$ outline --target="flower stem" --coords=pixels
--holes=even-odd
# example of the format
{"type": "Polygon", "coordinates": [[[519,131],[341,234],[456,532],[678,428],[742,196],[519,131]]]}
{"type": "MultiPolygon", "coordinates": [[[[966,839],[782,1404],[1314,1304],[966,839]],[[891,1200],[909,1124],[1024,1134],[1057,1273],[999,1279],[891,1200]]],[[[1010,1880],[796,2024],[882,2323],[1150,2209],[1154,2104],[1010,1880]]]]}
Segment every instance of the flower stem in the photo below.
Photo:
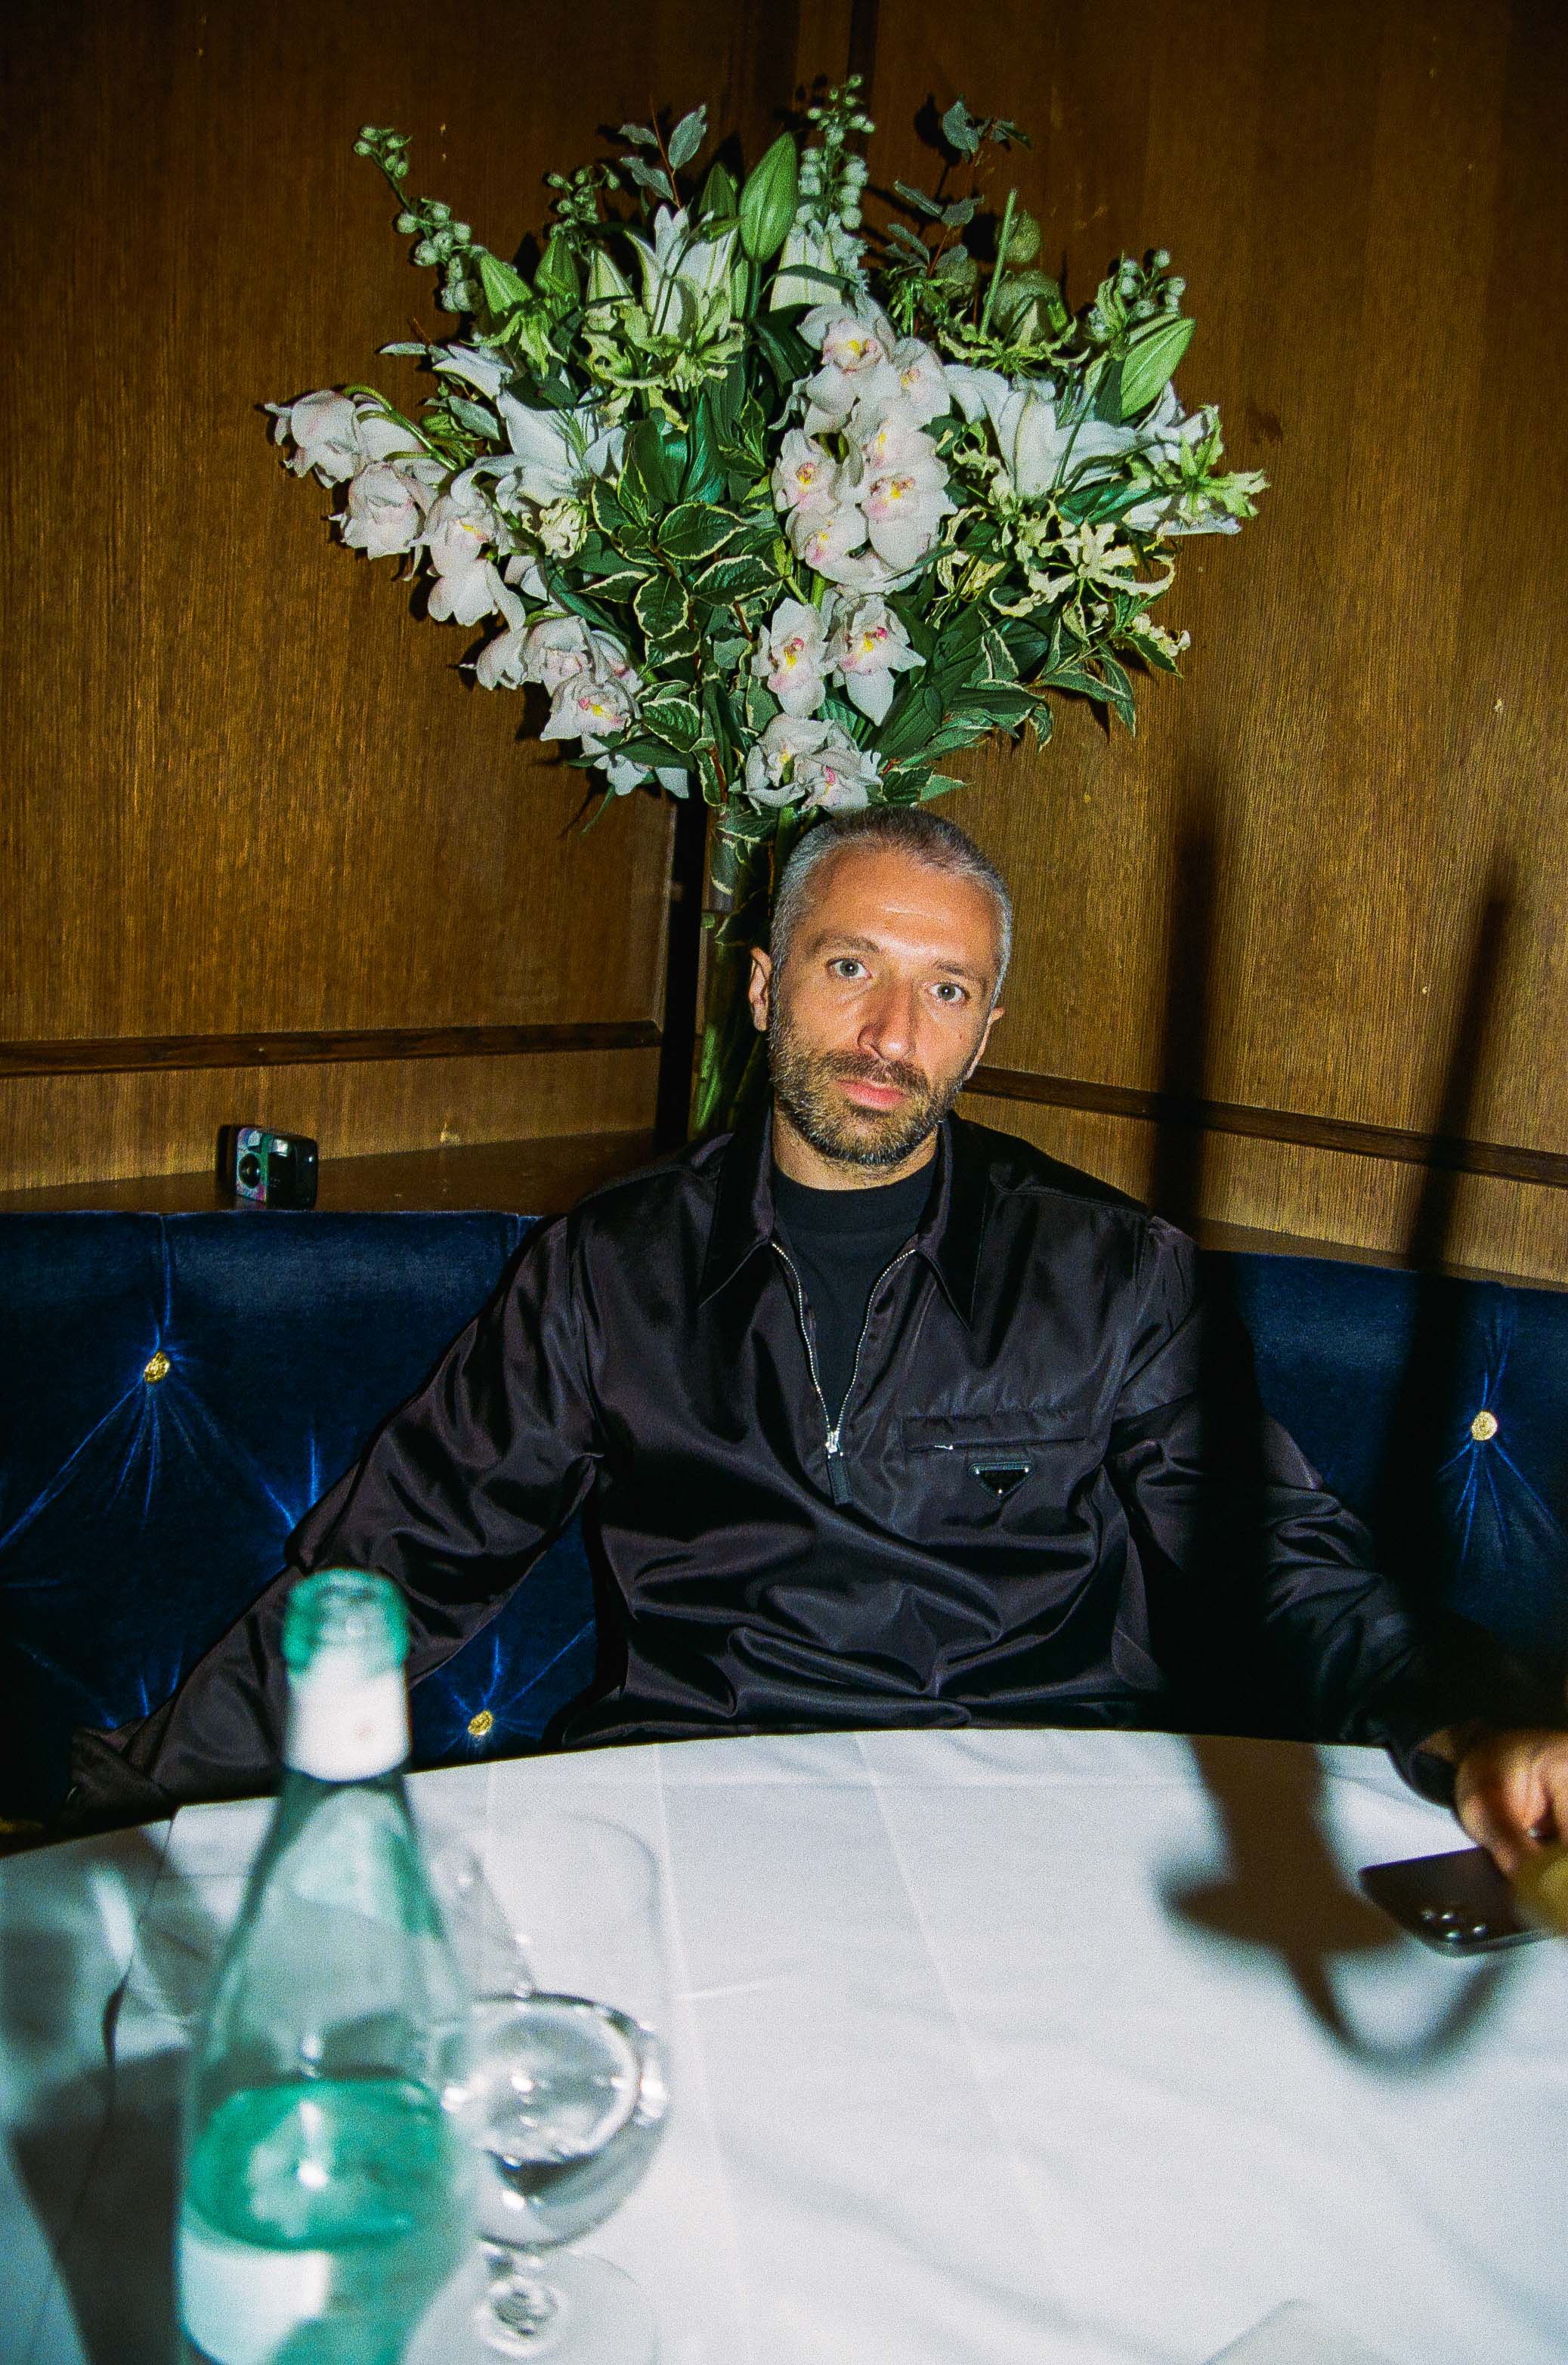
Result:
{"type": "Polygon", "coordinates": [[[982,337],[988,333],[994,301],[998,286],[1005,266],[1005,258],[1016,202],[1016,187],[1010,187],[1005,205],[991,279],[988,285],[980,327],[982,337]]]}

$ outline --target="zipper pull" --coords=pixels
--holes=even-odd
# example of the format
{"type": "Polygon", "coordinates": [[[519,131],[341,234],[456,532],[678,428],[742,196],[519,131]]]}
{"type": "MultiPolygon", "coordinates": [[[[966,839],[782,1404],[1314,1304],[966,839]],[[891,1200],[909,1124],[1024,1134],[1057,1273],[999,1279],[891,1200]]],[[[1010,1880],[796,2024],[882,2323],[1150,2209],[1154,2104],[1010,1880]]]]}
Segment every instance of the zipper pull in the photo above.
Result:
{"type": "Polygon", "coordinates": [[[852,1499],[845,1462],[839,1441],[839,1431],[835,1429],[829,1432],[826,1441],[828,1471],[832,1498],[836,1505],[846,1506],[852,1499]]]}

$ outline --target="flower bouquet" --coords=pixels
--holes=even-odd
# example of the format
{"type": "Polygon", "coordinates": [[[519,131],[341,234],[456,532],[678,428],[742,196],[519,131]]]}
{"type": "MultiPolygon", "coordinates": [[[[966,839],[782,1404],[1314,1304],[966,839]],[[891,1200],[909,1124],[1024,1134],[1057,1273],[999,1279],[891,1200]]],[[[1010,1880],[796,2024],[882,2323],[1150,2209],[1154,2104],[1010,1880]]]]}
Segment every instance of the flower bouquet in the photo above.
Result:
{"type": "Polygon", "coordinates": [[[1078,312],[1037,263],[1041,231],[1010,188],[998,207],[989,187],[1000,157],[1026,140],[1017,126],[955,104],[941,119],[945,161],[934,191],[894,184],[887,226],[873,237],[862,219],[868,165],[856,143],[871,131],[854,77],[776,140],[741,185],[719,161],[693,176],[707,142],[706,110],[621,130],[622,155],[548,176],[554,219],[530,273],[489,252],[440,200],[407,201],[408,138],[367,126],[355,144],[393,184],[416,264],[440,273],[439,304],[463,324],[451,340],[385,346],[426,365],[435,384],[415,416],[362,385],[268,406],[294,471],[345,489],[336,522],[350,547],[405,560],[425,586],[429,615],[488,633],[470,660],[487,690],[536,685],[550,703],[541,736],[564,743],[606,799],[645,787],[709,805],[710,992],[692,1130],[727,1119],[751,1048],[738,952],[765,927],[771,880],[799,830],[821,813],[933,798],[958,785],[943,761],[991,734],[1049,735],[1051,691],[1087,698],[1133,728],[1135,668],[1175,671],[1184,644],[1153,619],[1185,534],[1237,532],[1264,478],[1225,470],[1217,414],[1183,411],[1171,381],[1193,330],[1166,252],[1120,263],[1078,312]]]}

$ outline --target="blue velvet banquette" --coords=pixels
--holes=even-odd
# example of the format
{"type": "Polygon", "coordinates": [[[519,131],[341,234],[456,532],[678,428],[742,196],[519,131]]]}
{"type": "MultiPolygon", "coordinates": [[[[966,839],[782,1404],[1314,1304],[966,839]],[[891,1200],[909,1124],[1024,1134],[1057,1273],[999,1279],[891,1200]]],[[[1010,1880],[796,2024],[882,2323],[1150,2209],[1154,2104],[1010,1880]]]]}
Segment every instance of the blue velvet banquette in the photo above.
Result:
{"type": "MultiPolygon", "coordinates": [[[[281,1565],[287,1534],[494,1287],[531,1222],[508,1213],[214,1214],[0,1214],[0,1816],[49,1815],[64,1795],[68,1733],[79,1722],[113,1725],[153,1707],[281,1565]]],[[[1568,1295],[1277,1254],[1209,1256],[1208,1286],[1231,1300],[1253,1338],[1262,1395],[1338,1494],[1370,1521],[1384,1561],[1419,1594],[1437,1597],[1559,1676],[1568,1650],[1568,1295]]],[[[592,1576],[577,1527],[557,1541],[495,1620],[414,1692],[415,1755],[426,1765],[526,1749],[593,1674],[592,1576]]]]}

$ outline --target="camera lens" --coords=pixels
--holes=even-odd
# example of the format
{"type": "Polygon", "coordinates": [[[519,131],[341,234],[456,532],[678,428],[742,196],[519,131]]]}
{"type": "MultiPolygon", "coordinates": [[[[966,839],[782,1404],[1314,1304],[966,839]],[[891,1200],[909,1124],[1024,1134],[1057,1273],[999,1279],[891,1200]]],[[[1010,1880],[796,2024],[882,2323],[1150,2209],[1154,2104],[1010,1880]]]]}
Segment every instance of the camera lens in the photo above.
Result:
{"type": "Polygon", "coordinates": [[[237,1170],[237,1180],[247,1188],[255,1186],[261,1181],[262,1170],[260,1160],[252,1153],[247,1153],[239,1160],[237,1170]]]}

